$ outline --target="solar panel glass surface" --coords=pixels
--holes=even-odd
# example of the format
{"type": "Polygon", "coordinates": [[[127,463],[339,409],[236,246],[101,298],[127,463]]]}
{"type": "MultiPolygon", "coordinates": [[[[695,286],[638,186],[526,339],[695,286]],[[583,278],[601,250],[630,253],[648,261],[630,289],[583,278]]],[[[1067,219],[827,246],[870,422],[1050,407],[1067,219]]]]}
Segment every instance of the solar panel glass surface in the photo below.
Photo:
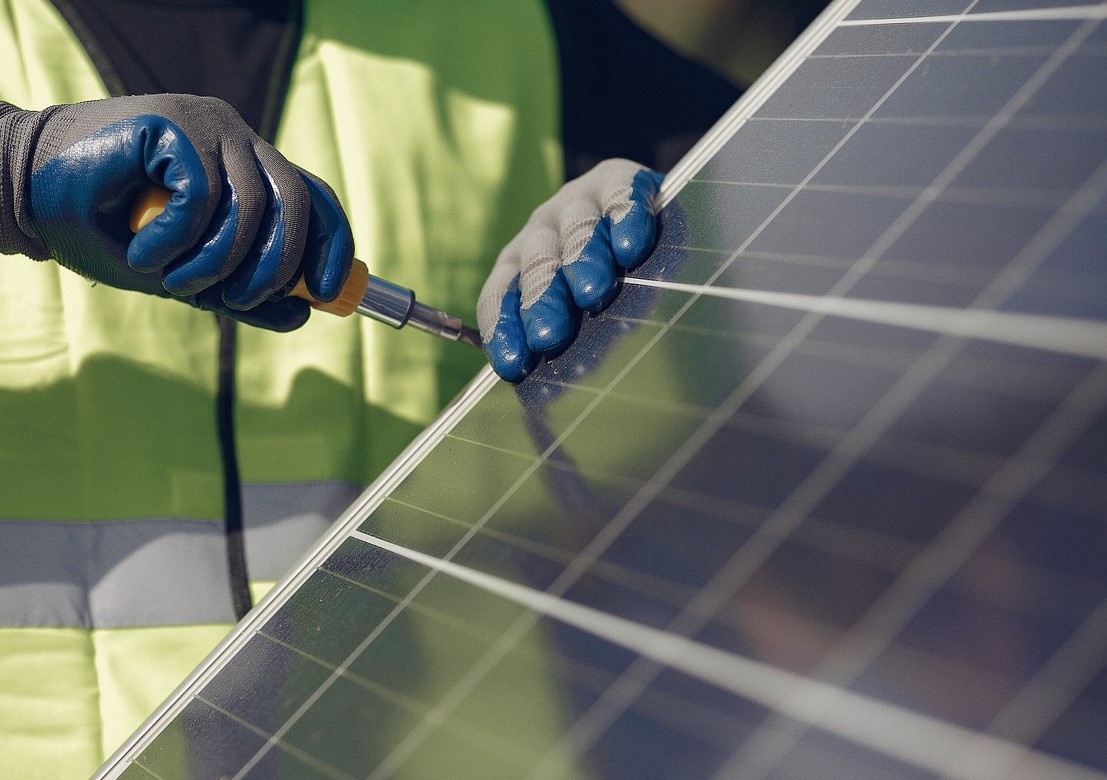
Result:
{"type": "Polygon", "coordinates": [[[1107,4],[986,0],[868,1],[837,4],[668,180],[661,245],[606,312],[585,322],[575,346],[516,388],[484,375],[457,406],[348,513],[345,522],[115,761],[110,777],[894,778],[1107,777],[1107,291],[1104,268],[1107,239],[1107,4]]]}

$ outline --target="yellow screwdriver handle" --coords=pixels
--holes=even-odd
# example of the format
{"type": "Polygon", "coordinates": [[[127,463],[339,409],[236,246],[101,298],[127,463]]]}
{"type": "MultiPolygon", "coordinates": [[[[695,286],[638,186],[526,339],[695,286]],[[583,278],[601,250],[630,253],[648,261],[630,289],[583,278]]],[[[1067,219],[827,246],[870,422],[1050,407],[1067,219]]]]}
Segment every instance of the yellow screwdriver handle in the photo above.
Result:
{"type": "MultiPolygon", "coordinates": [[[[289,294],[307,301],[316,309],[340,316],[347,316],[355,311],[361,302],[369,283],[369,271],[364,262],[355,259],[345,282],[337,298],[330,302],[321,302],[313,299],[301,276],[289,294]]],[[[132,207],[130,223],[131,230],[136,233],[156,217],[161,214],[172,195],[171,190],[152,184],[137,197],[132,207]]]]}

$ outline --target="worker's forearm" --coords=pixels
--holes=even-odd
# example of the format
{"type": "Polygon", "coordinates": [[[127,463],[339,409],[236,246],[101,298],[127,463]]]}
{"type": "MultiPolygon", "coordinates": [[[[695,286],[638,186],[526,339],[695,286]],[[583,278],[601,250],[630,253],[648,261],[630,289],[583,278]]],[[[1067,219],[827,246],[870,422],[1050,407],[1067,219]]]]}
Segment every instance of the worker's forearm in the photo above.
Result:
{"type": "Polygon", "coordinates": [[[36,112],[23,111],[7,103],[0,102],[0,252],[11,254],[25,254],[38,259],[45,259],[50,256],[48,250],[30,228],[27,207],[27,177],[30,171],[30,160],[40,125],[40,115],[36,112]]]}

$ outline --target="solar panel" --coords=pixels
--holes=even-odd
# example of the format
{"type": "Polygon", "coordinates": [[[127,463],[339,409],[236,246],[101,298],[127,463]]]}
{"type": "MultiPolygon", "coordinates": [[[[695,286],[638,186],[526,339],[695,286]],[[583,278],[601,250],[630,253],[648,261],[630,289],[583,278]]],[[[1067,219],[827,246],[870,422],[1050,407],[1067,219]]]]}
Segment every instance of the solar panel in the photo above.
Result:
{"type": "Polygon", "coordinates": [[[661,245],[605,313],[587,319],[573,348],[515,388],[485,373],[340,520],[333,531],[102,770],[106,777],[916,778],[1107,778],[1107,88],[1107,5],[1052,0],[857,0],[835,3],[666,180],[661,245]]]}

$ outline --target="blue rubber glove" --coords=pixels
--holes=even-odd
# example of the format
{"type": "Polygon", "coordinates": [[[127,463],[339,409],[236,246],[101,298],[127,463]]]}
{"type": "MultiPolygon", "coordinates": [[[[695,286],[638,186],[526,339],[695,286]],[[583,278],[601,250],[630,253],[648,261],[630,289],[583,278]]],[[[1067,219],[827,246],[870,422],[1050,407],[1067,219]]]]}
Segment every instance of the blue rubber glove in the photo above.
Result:
{"type": "Polygon", "coordinates": [[[496,373],[508,381],[519,382],[545,357],[553,357],[565,349],[576,335],[582,311],[599,312],[616,296],[620,273],[643,262],[655,245],[657,230],[654,202],[662,176],[628,160],[608,160],[566,185],[535,211],[522,231],[503,250],[481,292],[477,315],[484,348],[496,373]]]}
{"type": "Polygon", "coordinates": [[[350,228],[335,195],[325,183],[292,165],[278,151],[255,135],[229,105],[217,99],[182,95],[151,95],[101,100],[26,112],[0,102],[0,250],[27,254],[37,259],[51,258],[87,278],[113,286],[177,299],[271,330],[292,330],[307,320],[310,310],[306,301],[282,296],[301,274],[311,295],[321,301],[332,301],[341,290],[354,256],[350,228]],[[131,208],[138,195],[155,183],[173,192],[164,212],[133,236],[128,225],[131,208]]]}

